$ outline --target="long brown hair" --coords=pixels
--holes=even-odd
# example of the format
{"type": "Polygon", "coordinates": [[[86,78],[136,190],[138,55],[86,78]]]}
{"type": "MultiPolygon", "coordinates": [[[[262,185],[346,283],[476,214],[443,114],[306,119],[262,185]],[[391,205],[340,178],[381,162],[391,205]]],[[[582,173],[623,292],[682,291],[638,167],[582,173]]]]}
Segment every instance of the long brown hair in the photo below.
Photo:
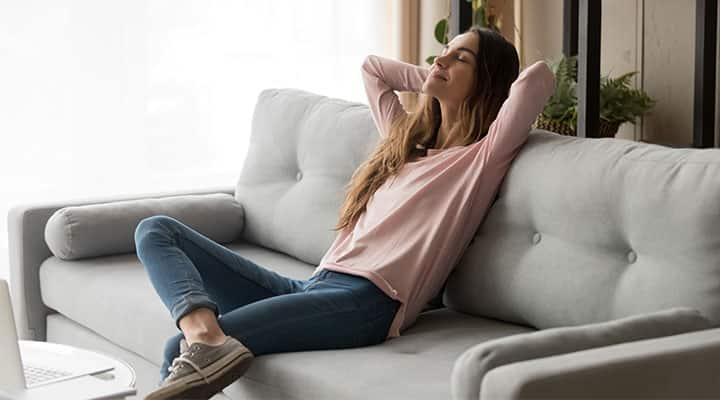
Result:
{"type": "MultiPolygon", "coordinates": [[[[354,225],[365,210],[368,202],[377,189],[390,177],[397,173],[402,166],[413,157],[436,145],[438,129],[441,123],[440,103],[436,98],[421,93],[417,104],[412,111],[395,119],[391,124],[387,135],[378,144],[366,161],[357,168],[348,184],[345,199],[341,207],[339,220],[333,230],[339,230],[354,225]]],[[[467,146],[486,137],[490,125],[497,115],[502,104],[508,96],[510,87],[519,74],[519,59],[515,47],[496,31],[484,27],[472,26],[465,32],[473,32],[479,36],[479,49],[476,60],[475,88],[458,109],[460,138],[453,141],[467,146]]]]}

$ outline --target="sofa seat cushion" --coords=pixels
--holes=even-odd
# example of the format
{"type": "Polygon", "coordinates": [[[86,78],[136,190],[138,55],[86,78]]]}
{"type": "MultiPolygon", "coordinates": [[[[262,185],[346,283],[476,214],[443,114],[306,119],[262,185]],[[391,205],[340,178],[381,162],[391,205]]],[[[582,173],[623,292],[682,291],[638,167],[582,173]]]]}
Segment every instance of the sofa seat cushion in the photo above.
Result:
{"type": "Polygon", "coordinates": [[[447,399],[451,397],[450,378],[455,360],[467,349],[479,343],[506,336],[535,331],[531,328],[467,315],[445,308],[421,313],[415,323],[398,337],[373,346],[347,349],[271,354],[258,357],[242,379],[222,390],[233,399],[346,399],[447,399]]]}
{"type": "MultiPolygon", "coordinates": [[[[513,334],[529,332],[532,328],[471,316],[444,308],[422,313],[414,325],[398,337],[376,346],[349,349],[271,354],[258,357],[244,378],[224,390],[233,398],[258,398],[254,391],[260,386],[289,398],[395,398],[448,398],[450,393],[449,381],[455,359],[472,345],[513,334]]],[[[66,261],[54,257],[47,259],[39,269],[43,303],[60,313],[111,341],[159,366],[162,362],[162,350],[167,339],[178,333],[170,316],[154,290],[142,265],[134,254],[66,261]]],[[[284,254],[246,243],[234,243],[226,246],[260,265],[272,266],[273,271],[297,279],[306,279],[312,274],[313,267],[284,254]]]]}
{"type": "MultiPolygon", "coordinates": [[[[53,256],[44,261],[39,270],[41,291],[44,304],[122,347],[137,354],[158,365],[162,363],[162,352],[165,342],[171,337],[179,333],[168,311],[156,293],[143,266],[134,254],[128,254],[66,261],[53,256]]],[[[225,245],[259,265],[268,266],[282,275],[297,279],[305,279],[311,276],[314,266],[269,249],[242,242],[225,245]]]]}

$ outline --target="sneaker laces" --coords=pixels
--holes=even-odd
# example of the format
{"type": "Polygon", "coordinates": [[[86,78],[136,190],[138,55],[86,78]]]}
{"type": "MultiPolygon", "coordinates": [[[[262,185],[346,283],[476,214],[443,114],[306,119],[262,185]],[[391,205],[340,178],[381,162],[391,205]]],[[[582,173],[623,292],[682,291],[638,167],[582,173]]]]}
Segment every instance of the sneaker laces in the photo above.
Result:
{"type": "Polygon", "coordinates": [[[171,366],[167,368],[170,373],[167,379],[171,379],[174,375],[178,373],[183,363],[192,367],[203,379],[205,383],[209,383],[207,376],[203,373],[201,369],[198,365],[188,358],[190,356],[193,354],[191,351],[186,351],[172,361],[171,366]]]}

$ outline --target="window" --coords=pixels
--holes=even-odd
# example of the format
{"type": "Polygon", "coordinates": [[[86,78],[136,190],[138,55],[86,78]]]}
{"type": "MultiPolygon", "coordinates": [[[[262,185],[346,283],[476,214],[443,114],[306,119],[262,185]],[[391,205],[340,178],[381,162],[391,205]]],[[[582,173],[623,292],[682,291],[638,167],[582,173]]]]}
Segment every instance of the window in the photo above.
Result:
{"type": "MultiPolygon", "coordinates": [[[[6,218],[10,206],[21,203],[234,185],[246,154],[252,113],[259,92],[266,88],[293,87],[329,96],[366,102],[360,71],[363,58],[370,53],[386,55],[390,52],[390,24],[386,0],[340,1],[333,0],[217,1],[120,1],[114,2],[41,0],[32,2],[4,2],[0,7],[0,132],[2,139],[0,163],[0,254],[7,255],[6,218]]],[[[7,276],[6,261],[0,261],[0,277],[7,276]]]]}

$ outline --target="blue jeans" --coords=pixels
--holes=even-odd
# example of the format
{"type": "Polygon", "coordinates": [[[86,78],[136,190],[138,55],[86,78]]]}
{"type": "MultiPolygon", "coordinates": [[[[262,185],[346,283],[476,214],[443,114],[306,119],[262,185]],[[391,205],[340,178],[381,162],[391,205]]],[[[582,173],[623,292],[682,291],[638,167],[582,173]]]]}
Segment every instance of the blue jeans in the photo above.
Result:
{"type": "MultiPolygon", "coordinates": [[[[400,302],[389,297],[366,278],[327,270],[323,270],[306,280],[292,279],[260,266],[210,239],[177,220],[168,216],[156,215],[142,220],[134,231],[137,256],[145,267],[152,284],[173,318],[179,330],[179,319],[196,308],[205,307],[214,312],[224,333],[239,340],[256,356],[270,353],[349,348],[378,344],[384,341],[400,302]]],[[[181,332],[166,342],[161,370],[161,381],[169,374],[167,370],[173,359],[179,355],[179,342],[184,336],[181,332]]]]}

